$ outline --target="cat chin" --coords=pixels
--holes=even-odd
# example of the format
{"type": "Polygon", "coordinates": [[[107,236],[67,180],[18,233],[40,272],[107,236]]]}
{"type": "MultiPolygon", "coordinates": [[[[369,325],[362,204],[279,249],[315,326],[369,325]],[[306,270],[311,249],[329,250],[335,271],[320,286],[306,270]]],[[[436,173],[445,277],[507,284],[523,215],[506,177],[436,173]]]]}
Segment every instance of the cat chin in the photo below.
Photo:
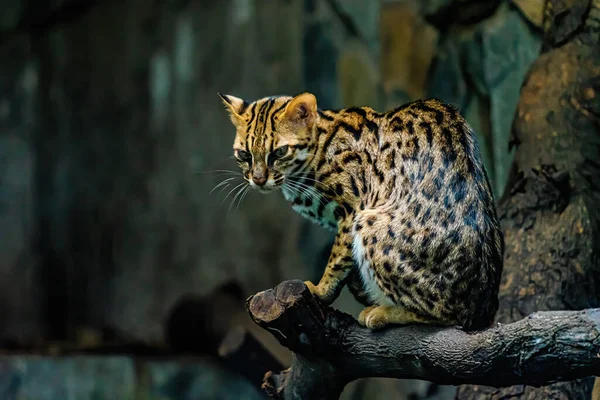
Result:
{"type": "Polygon", "coordinates": [[[279,189],[279,186],[275,186],[267,188],[261,187],[255,187],[254,189],[258,191],[262,194],[269,194],[279,189]]]}

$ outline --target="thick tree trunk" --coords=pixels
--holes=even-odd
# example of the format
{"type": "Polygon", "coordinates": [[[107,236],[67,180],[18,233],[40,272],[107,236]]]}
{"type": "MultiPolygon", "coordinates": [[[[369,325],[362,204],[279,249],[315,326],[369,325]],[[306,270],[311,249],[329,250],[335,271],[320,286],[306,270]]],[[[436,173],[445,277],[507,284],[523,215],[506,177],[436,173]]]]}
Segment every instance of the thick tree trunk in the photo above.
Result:
{"type": "MultiPolygon", "coordinates": [[[[598,50],[600,27],[600,0],[548,0],[545,25],[545,51],[533,65],[523,86],[512,135],[516,151],[511,178],[498,208],[506,240],[505,263],[500,298],[501,306],[496,320],[503,323],[514,322],[535,311],[548,310],[573,310],[596,307],[600,304],[600,266],[598,258],[600,225],[599,205],[600,201],[600,135],[598,130],[600,119],[600,54],[598,50]]],[[[509,397],[527,399],[590,399],[594,378],[589,378],[537,388],[520,385],[501,389],[478,386],[459,387],[457,399],[497,399],[509,397]]]]}

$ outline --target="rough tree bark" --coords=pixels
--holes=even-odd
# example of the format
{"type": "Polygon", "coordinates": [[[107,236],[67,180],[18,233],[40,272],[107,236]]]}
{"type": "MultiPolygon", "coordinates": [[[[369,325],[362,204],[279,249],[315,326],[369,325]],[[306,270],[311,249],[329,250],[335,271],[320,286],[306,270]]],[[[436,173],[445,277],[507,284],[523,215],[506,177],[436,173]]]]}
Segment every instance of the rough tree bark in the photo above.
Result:
{"type": "Polygon", "coordinates": [[[279,374],[267,374],[264,387],[271,396],[280,399],[337,399],[346,384],[355,379],[365,377],[383,377],[423,379],[442,384],[479,383],[501,387],[514,384],[540,385],[600,374],[600,308],[581,311],[561,311],[536,313],[515,323],[503,325],[477,333],[468,333],[455,328],[416,325],[373,332],[359,325],[353,317],[319,304],[300,280],[284,282],[273,289],[258,293],[247,301],[247,307],[255,322],[273,333],[281,343],[295,352],[291,368],[279,374]]]}
{"type": "MultiPolygon", "coordinates": [[[[518,321],[535,312],[545,310],[578,310],[600,306],[600,265],[598,261],[600,225],[600,184],[596,177],[600,177],[600,97],[598,91],[600,84],[600,0],[547,0],[544,25],[545,50],[532,67],[522,88],[520,101],[514,123],[511,145],[517,148],[510,178],[498,208],[506,243],[504,271],[500,297],[501,306],[496,319],[503,324],[518,321]]],[[[511,381],[499,379],[497,384],[492,381],[468,381],[479,385],[462,385],[457,392],[457,399],[498,399],[505,398],[536,399],[590,399],[595,378],[585,378],[538,387],[525,385],[540,385],[537,381],[511,381]],[[499,389],[487,385],[515,385],[499,389]]],[[[289,379],[315,379],[315,371],[328,372],[326,386],[340,392],[340,383],[347,379],[326,361],[330,354],[318,354],[310,360],[296,353],[293,366],[298,366],[280,377],[268,376],[267,383],[276,386],[289,379]]],[[[340,324],[336,337],[344,338],[349,324],[340,324]]],[[[377,348],[373,348],[373,357],[362,358],[363,363],[376,363],[377,348]]],[[[496,371],[499,377],[510,372],[503,368],[496,371]]],[[[387,335],[402,335],[403,327],[387,335]]],[[[457,379],[443,383],[461,384],[466,382],[457,379]]],[[[284,331],[269,329],[276,337],[284,331]]],[[[353,359],[339,358],[349,366],[353,359]]],[[[305,347],[293,347],[297,352],[305,347]]],[[[572,370],[556,371],[565,374],[572,370]]]]}

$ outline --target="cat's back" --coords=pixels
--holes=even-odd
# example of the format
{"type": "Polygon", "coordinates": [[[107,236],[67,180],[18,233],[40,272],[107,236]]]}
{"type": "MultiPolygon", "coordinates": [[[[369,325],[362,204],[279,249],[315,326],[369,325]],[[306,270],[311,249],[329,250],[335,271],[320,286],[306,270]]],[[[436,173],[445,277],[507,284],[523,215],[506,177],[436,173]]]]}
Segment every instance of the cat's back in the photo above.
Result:
{"type": "Polygon", "coordinates": [[[453,248],[458,250],[467,246],[470,250],[481,249],[498,259],[503,250],[503,245],[495,208],[492,190],[481,157],[475,133],[457,109],[437,99],[414,101],[384,114],[381,126],[387,140],[396,144],[397,160],[397,195],[393,201],[398,229],[407,229],[407,235],[416,231],[432,232],[438,235],[429,242],[430,246],[443,248],[448,243],[453,243],[453,248]]]}
{"type": "Polygon", "coordinates": [[[411,102],[381,114],[379,125],[382,139],[379,148],[377,157],[381,163],[387,158],[385,152],[392,152],[394,172],[397,185],[403,188],[399,193],[400,197],[411,194],[424,200],[440,202],[447,208],[463,203],[467,200],[482,202],[475,207],[488,206],[493,201],[491,190],[481,157],[476,137],[471,127],[456,108],[438,99],[433,98],[411,102]]]}
{"type": "Polygon", "coordinates": [[[438,99],[432,98],[408,103],[383,114],[380,125],[384,138],[395,144],[401,158],[405,162],[428,163],[427,167],[433,166],[437,163],[440,167],[456,169],[467,175],[480,173],[482,166],[477,164],[480,158],[475,136],[470,126],[456,108],[438,99]]]}
{"type": "MultiPolygon", "coordinates": [[[[381,125],[386,142],[396,143],[397,160],[395,173],[402,179],[396,180],[398,197],[393,198],[392,226],[397,235],[396,245],[401,247],[411,260],[421,265],[426,265],[437,279],[444,273],[448,278],[446,283],[458,289],[437,294],[454,302],[456,296],[468,305],[471,295],[478,293],[479,298],[495,299],[497,286],[502,266],[503,240],[496,213],[492,190],[481,157],[475,133],[457,109],[437,99],[428,99],[413,102],[383,114],[381,125]]],[[[467,326],[486,327],[498,307],[496,300],[483,306],[462,306],[458,307],[465,316],[461,318],[467,326]]],[[[426,288],[432,283],[422,283],[426,288]]]]}

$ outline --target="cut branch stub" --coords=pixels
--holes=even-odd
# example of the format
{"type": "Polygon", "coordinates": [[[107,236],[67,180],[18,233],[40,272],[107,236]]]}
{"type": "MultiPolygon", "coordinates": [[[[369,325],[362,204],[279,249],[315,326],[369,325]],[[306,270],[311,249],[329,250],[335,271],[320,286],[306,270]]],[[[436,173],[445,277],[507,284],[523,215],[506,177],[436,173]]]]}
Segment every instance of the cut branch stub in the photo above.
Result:
{"type": "Polygon", "coordinates": [[[324,343],[324,331],[325,316],[321,308],[304,283],[299,280],[290,280],[282,283],[275,288],[264,291],[250,297],[247,301],[247,307],[253,320],[260,326],[269,331],[278,339],[281,344],[294,351],[300,351],[304,354],[310,355],[313,348],[321,348],[324,343]]]}

